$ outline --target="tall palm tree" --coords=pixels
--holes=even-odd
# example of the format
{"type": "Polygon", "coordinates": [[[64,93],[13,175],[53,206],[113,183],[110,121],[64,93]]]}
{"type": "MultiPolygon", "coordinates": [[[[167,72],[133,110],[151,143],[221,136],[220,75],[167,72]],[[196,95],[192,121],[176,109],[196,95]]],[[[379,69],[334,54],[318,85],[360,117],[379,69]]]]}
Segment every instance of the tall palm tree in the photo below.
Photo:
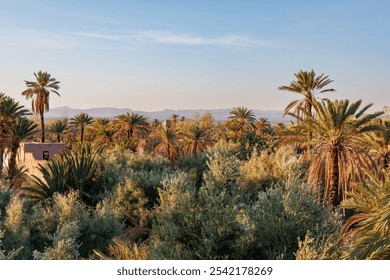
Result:
{"type": "Polygon", "coordinates": [[[195,158],[199,152],[203,152],[206,148],[207,146],[210,142],[208,138],[208,131],[206,128],[202,127],[198,124],[192,124],[186,129],[181,133],[181,139],[184,144],[183,150],[185,155],[193,155],[195,158]]]}
{"type": "Polygon", "coordinates": [[[16,160],[17,154],[20,144],[23,140],[27,139],[34,135],[36,131],[37,124],[30,120],[26,117],[22,116],[23,117],[18,117],[13,119],[10,123],[10,125],[7,129],[11,139],[10,153],[9,168],[9,175],[12,179],[16,173],[16,160]]]}
{"type": "Polygon", "coordinates": [[[254,132],[256,119],[254,114],[252,110],[249,110],[245,107],[234,107],[232,111],[230,113],[229,120],[227,124],[228,131],[231,127],[233,134],[237,134],[238,138],[239,137],[244,134],[253,130],[254,132]]]}
{"type": "Polygon", "coordinates": [[[174,130],[170,128],[162,126],[159,132],[159,136],[161,141],[156,147],[156,151],[164,156],[166,156],[172,163],[173,164],[176,160],[178,157],[178,149],[176,143],[176,130],[174,130]]]}
{"type": "Polygon", "coordinates": [[[26,116],[30,114],[27,109],[26,109],[12,98],[0,92],[0,177],[2,176],[3,168],[3,161],[5,149],[11,145],[11,139],[8,128],[9,128],[14,119],[24,116],[26,116]]]}
{"type": "Polygon", "coordinates": [[[89,125],[91,125],[94,119],[91,115],[90,117],[87,113],[81,113],[77,115],[70,119],[71,120],[70,124],[80,129],[81,133],[80,140],[81,143],[83,143],[84,137],[85,128],[89,125]]]}
{"type": "Polygon", "coordinates": [[[68,127],[68,124],[67,119],[63,119],[65,120],[58,120],[49,127],[49,132],[50,132],[56,135],[57,141],[57,142],[61,142],[62,138],[62,134],[65,132],[68,127]]]}
{"type": "Polygon", "coordinates": [[[32,98],[32,110],[36,115],[40,115],[42,133],[41,140],[43,144],[45,141],[45,136],[44,113],[49,110],[49,101],[50,93],[54,93],[60,96],[58,92],[59,88],[60,90],[59,83],[61,83],[54,78],[53,79],[49,73],[41,71],[34,74],[36,81],[24,81],[28,89],[22,92],[22,95],[28,99],[32,98]]]}
{"type": "Polygon", "coordinates": [[[146,132],[148,125],[149,125],[145,117],[137,113],[131,113],[131,114],[127,112],[126,114],[122,114],[117,116],[118,120],[122,127],[126,130],[127,134],[127,139],[130,139],[135,131],[138,131],[142,133],[146,132]]]}
{"type": "Polygon", "coordinates": [[[390,258],[390,177],[389,173],[384,172],[384,180],[375,176],[371,176],[364,182],[355,186],[355,191],[348,194],[349,198],[342,203],[342,207],[354,210],[356,214],[349,218],[345,224],[343,233],[340,239],[351,238],[353,239],[345,251],[343,258],[348,259],[356,259],[363,260],[368,259],[379,260],[389,260],[390,258]]]}
{"type": "Polygon", "coordinates": [[[309,72],[300,70],[299,72],[294,74],[297,80],[291,82],[289,86],[281,86],[277,89],[284,90],[303,95],[304,98],[301,100],[296,100],[287,105],[284,111],[284,115],[288,114],[294,107],[294,114],[300,114],[300,111],[305,110],[312,115],[312,108],[313,102],[317,97],[317,95],[328,92],[334,92],[334,89],[325,89],[326,86],[333,82],[332,80],[322,74],[317,77],[313,69],[309,72]]]}
{"type": "Polygon", "coordinates": [[[329,99],[321,102],[314,101],[312,104],[317,116],[313,117],[309,111],[303,111],[304,116],[292,114],[298,119],[299,123],[293,126],[290,131],[290,140],[307,146],[307,156],[312,158],[308,172],[308,181],[312,184],[317,185],[322,181],[324,185],[324,191],[323,195],[326,202],[334,207],[338,206],[342,198],[345,199],[346,191],[351,190],[351,182],[361,180],[364,175],[362,171],[365,168],[375,168],[374,164],[367,155],[367,151],[363,147],[366,140],[363,136],[366,133],[379,130],[381,128],[372,122],[375,118],[384,112],[378,112],[371,114],[365,114],[366,110],[372,106],[372,103],[359,110],[362,100],[350,104],[348,100],[336,100],[332,103],[329,99]]]}

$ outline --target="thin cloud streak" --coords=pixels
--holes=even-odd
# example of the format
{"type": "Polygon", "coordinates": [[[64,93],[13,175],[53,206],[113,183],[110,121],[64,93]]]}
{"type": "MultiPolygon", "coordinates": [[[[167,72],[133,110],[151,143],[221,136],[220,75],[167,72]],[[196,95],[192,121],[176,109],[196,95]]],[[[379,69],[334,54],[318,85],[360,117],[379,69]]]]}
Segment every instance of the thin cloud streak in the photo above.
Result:
{"type": "Polygon", "coordinates": [[[202,46],[230,47],[237,47],[241,48],[252,47],[263,47],[267,44],[264,42],[246,35],[236,34],[231,34],[215,37],[203,37],[190,34],[177,34],[173,32],[169,31],[144,31],[136,33],[133,37],[139,41],[144,42],[159,43],[166,44],[179,45],[202,46]]]}
{"type": "Polygon", "coordinates": [[[99,40],[136,46],[159,44],[182,46],[206,46],[228,48],[235,48],[240,49],[265,47],[270,45],[270,43],[248,35],[242,34],[229,34],[211,37],[205,37],[187,33],[177,33],[170,31],[152,30],[140,31],[129,34],[121,33],[123,34],[92,32],[77,32],[53,33],[43,32],[35,30],[20,30],[16,32],[0,32],[0,49],[26,48],[25,47],[36,49],[60,49],[58,50],[70,49],[91,45],[86,40],[99,40]]]}
{"type": "Polygon", "coordinates": [[[204,37],[186,33],[181,34],[170,31],[148,30],[146,31],[140,31],[129,35],[113,34],[95,33],[81,32],[75,33],[75,35],[88,38],[130,43],[131,44],[164,44],[173,45],[196,46],[209,46],[231,48],[251,48],[264,47],[269,44],[266,42],[250,36],[241,34],[230,34],[214,37],[204,37]]]}

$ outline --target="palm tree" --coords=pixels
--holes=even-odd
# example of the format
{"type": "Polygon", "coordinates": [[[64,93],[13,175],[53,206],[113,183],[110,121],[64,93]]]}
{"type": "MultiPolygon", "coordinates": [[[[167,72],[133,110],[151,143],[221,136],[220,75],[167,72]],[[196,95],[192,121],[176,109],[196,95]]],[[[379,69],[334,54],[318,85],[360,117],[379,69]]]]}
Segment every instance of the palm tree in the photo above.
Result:
{"type": "Polygon", "coordinates": [[[49,127],[49,132],[56,134],[57,142],[61,142],[62,138],[62,134],[65,132],[68,127],[67,119],[63,119],[65,120],[58,120],[49,127]]]}
{"type": "Polygon", "coordinates": [[[107,144],[115,142],[114,141],[115,136],[117,132],[117,129],[111,122],[108,118],[98,118],[94,120],[94,129],[98,136],[99,136],[98,141],[103,144],[107,144]]]}
{"type": "Polygon", "coordinates": [[[249,110],[245,107],[234,107],[232,111],[230,112],[231,116],[229,116],[229,120],[227,125],[228,129],[232,128],[235,133],[237,132],[239,137],[240,136],[247,132],[254,131],[256,119],[254,114],[252,110],[249,110]]]}
{"type": "Polygon", "coordinates": [[[172,164],[175,162],[178,157],[178,149],[176,143],[176,134],[175,136],[176,131],[170,128],[162,126],[159,132],[159,136],[161,141],[156,147],[156,151],[165,156],[172,162],[172,164]]]}
{"type": "Polygon", "coordinates": [[[96,118],[94,121],[94,126],[99,127],[97,128],[101,128],[109,125],[110,124],[110,120],[107,118],[96,118]]]}
{"type": "Polygon", "coordinates": [[[233,139],[234,142],[237,142],[240,137],[242,136],[243,132],[242,132],[240,124],[236,122],[230,121],[229,120],[226,124],[226,129],[227,129],[226,133],[226,137],[229,139],[233,139]]]}
{"type": "Polygon", "coordinates": [[[31,114],[26,109],[12,98],[0,92],[0,177],[2,176],[3,166],[3,161],[5,149],[11,145],[11,140],[8,129],[10,126],[12,121],[17,118],[31,114]]]}
{"type": "Polygon", "coordinates": [[[176,128],[177,120],[179,116],[178,114],[172,114],[171,117],[171,125],[172,129],[175,129],[176,128]]]}
{"type": "Polygon", "coordinates": [[[294,74],[297,80],[291,82],[289,86],[281,86],[277,89],[284,90],[300,94],[305,97],[301,100],[296,100],[287,105],[284,111],[284,115],[288,114],[295,107],[294,114],[300,115],[300,111],[305,110],[312,115],[312,108],[313,102],[317,97],[318,94],[329,92],[334,92],[334,89],[324,89],[327,85],[334,81],[327,78],[329,77],[322,74],[317,77],[313,69],[309,72],[300,70],[298,73],[294,74]]]}
{"type": "Polygon", "coordinates": [[[363,260],[367,259],[378,260],[389,260],[390,258],[390,177],[389,173],[384,172],[384,180],[375,176],[371,176],[364,182],[355,186],[354,192],[349,194],[348,200],[344,201],[341,206],[345,208],[354,210],[356,214],[349,218],[345,224],[343,233],[340,239],[353,238],[345,252],[343,258],[348,259],[354,259],[363,260]]]}
{"type": "Polygon", "coordinates": [[[81,135],[80,142],[83,143],[84,137],[85,127],[93,123],[94,118],[90,116],[86,113],[81,113],[77,115],[70,119],[72,121],[69,123],[80,129],[81,133],[81,135]]]}
{"type": "Polygon", "coordinates": [[[202,127],[198,124],[192,124],[186,129],[184,131],[181,135],[181,139],[184,143],[184,148],[183,146],[184,154],[187,155],[193,155],[195,158],[199,152],[203,152],[206,148],[209,143],[208,138],[208,133],[207,129],[202,127]]]}
{"type": "Polygon", "coordinates": [[[25,85],[29,88],[22,92],[22,95],[26,97],[26,99],[32,98],[32,110],[36,115],[40,115],[42,133],[41,140],[43,144],[45,141],[44,113],[49,110],[49,101],[50,93],[54,93],[60,96],[58,92],[59,88],[60,90],[59,83],[61,83],[54,78],[52,78],[50,74],[46,72],[39,71],[38,73],[34,73],[35,79],[36,77],[36,82],[32,81],[25,81],[25,85]]]}
{"type": "Polygon", "coordinates": [[[117,131],[114,127],[105,127],[101,129],[97,131],[97,132],[99,136],[99,142],[103,144],[107,144],[115,142],[114,141],[115,135],[117,131]]]}
{"type": "Polygon", "coordinates": [[[317,185],[322,181],[324,185],[324,191],[323,195],[326,202],[334,207],[338,206],[342,198],[345,199],[346,192],[352,189],[351,182],[361,180],[363,177],[362,169],[375,167],[363,146],[366,140],[363,136],[366,133],[381,129],[371,121],[384,112],[379,112],[364,115],[365,111],[373,105],[370,104],[359,110],[362,101],[360,100],[350,105],[349,100],[336,100],[332,103],[329,99],[321,102],[314,101],[312,104],[316,114],[314,118],[309,111],[302,111],[305,116],[300,116],[296,114],[292,114],[300,122],[291,128],[289,141],[293,141],[307,146],[308,150],[306,156],[312,158],[308,172],[308,181],[313,185],[317,185]]]}
{"type": "Polygon", "coordinates": [[[127,139],[130,139],[135,131],[138,131],[142,133],[146,132],[146,130],[149,124],[148,123],[145,117],[137,113],[125,113],[127,114],[122,114],[118,116],[117,117],[122,127],[126,130],[127,134],[127,139]]]}
{"type": "Polygon", "coordinates": [[[270,132],[272,130],[271,125],[271,124],[268,119],[264,117],[260,117],[256,122],[255,124],[256,128],[256,132],[260,135],[263,135],[270,132]]]}
{"type": "Polygon", "coordinates": [[[23,116],[24,117],[19,117],[14,119],[10,122],[10,126],[7,129],[11,139],[10,155],[9,166],[9,175],[12,179],[16,173],[16,160],[17,154],[20,144],[23,140],[27,139],[34,135],[36,131],[37,124],[27,118],[23,116]]]}

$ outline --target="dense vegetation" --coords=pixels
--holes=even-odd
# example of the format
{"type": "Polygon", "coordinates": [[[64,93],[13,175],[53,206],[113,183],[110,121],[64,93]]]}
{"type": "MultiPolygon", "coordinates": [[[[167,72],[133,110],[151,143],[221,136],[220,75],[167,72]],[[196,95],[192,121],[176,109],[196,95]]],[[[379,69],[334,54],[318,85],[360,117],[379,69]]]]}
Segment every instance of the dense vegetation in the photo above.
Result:
{"type": "Polygon", "coordinates": [[[28,98],[33,98],[33,112],[39,115],[41,129],[23,106],[5,94],[0,94],[0,168],[0,259],[390,259],[390,120],[383,112],[366,113],[372,104],[364,106],[362,101],[317,99],[319,94],[336,91],[327,87],[332,81],[327,76],[301,71],[295,75],[296,80],[279,89],[301,94],[304,98],[290,103],[284,112],[297,118],[292,125],[272,125],[264,118],[257,119],[251,110],[244,107],[233,108],[229,119],[223,122],[215,122],[210,114],[186,119],[174,114],[165,124],[135,113],[120,114],[113,119],[97,118],[82,113],[70,119],[44,121],[44,113],[49,107],[49,92],[58,93],[59,83],[47,73],[41,71],[35,75],[37,82],[26,82],[27,90],[21,93],[28,98]],[[64,142],[68,150],[39,166],[41,176],[29,176],[24,167],[17,164],[17,152],[22,141],[36,141],[40,138],[42,142],[64,142]]]}

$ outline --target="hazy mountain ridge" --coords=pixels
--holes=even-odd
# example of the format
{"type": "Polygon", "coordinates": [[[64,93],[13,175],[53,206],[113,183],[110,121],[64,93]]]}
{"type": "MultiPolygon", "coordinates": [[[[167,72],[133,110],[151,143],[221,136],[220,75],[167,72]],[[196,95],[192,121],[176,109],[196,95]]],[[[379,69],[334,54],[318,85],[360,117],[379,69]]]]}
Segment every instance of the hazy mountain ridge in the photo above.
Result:
{"type": "MultiPolygon", "coordinates": [[[[120,108],[104,107],[84,109],[76,109],[68,107],[55,107],[45,114],[46,118],[70,118],[82,112],[87,113],[95,118],[101,117],[112,118],[121,114],[136,112],[146,116],[151,120],[156,119],[161,120],[170,119],[173,113],[179,115],[179,117],[192,118],[196,114],[203,116],[206,112],[210,112],[216,121],[220,121],[227,120],[232,109],[233,108],[221,109],[181,109],[177,110],[171,109],[167,109],[160,111],[154,111],[150,112],[144,111],[133,110],[126,108],[120,108]]],[[[263,117],[267,118],[272,123],[284,122],[283,123],[289,122],[293,119],[288,116],[283,117],[283,110],[260,110],[254,109],[253,112],[256,116],[256,118],[263,117]]]]}

